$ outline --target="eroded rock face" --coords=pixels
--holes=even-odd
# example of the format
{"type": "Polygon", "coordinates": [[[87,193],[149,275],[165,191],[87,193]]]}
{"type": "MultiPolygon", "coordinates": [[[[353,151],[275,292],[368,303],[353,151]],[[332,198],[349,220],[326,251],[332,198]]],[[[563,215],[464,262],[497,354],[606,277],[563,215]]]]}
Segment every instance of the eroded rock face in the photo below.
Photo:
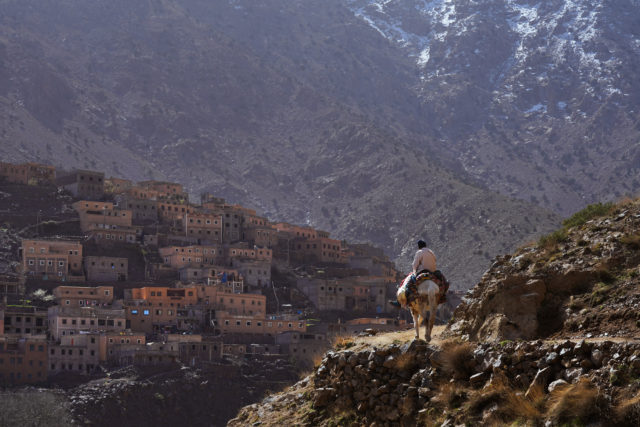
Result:
{"type": "Polygon", "coordinates": [[[637,314],[640,307],[640,295],[637,295],[639,256],[636,239],[640,232],[640,212],[638,201],[617,208],[612,217],[593,219],[580,226],[568,230],[566,239],[545,246],[533,245],[522,249],[513,256],[498,257],[479,283],[470,291],[455,312],[448,330],[473,340],[496,341],[507,339],[531,339],[550,336],[560,331],[587,334],[612,332],[601,328],[619,318],[624,320],[624,328],[612,328],[613,333],[630,335],[640,329],[640,318],[637,314]]]}

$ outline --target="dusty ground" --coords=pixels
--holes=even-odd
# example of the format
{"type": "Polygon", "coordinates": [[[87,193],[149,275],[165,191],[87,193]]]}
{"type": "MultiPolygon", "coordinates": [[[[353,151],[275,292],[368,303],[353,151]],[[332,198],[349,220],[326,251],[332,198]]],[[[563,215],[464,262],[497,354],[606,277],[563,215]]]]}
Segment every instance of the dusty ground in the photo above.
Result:
{"type": "MultiPolygon", "coordinates": [[[[397,344],[401,344],[412,341],[415,335],[415,330],[412,328],[402,331],[381,333],[374,336],[360,337],[355,337],[352,341],[356,344],[351,348],[356,351],[366,348],[378,346],[385,346],[396,343],[397,344]]],[[[443,339],[441,335],[445,328],[445,325],[438,325],[433,327],[431,344],[440,345],[443,339]]],[[[424,338],[424,328],[420,329],[421,338],[424,338]]]]}

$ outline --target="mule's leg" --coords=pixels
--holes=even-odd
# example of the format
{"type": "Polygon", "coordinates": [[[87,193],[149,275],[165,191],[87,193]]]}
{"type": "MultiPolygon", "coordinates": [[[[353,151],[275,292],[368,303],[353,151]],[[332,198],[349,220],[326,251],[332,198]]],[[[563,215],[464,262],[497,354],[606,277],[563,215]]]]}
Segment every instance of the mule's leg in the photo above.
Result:
{"type": "Polygon", "coordinates": [[[418,312],[412,308],[410,310],[413,319],[415,330],[415,339],[418,340],[419,338],[420,317],[420,316],[419,312],[418,312]]]}
{"type": "Polygon", "coordinates": [[[433,327],[435,323],[437,306],[437,296],[429,294],[429,316],[428,320],[426,324],[426,329],[425,334],[427,343],[431,341],[431,334],[433,327]]]}
{"type": "Polygon", "coordinates": [[[431,338],[431,331],[429,327],[429,326],[431,319],[431,312],[424,309],[423,314],[425,329],[425,340],[426,342],[430,342],[431,338]]]}

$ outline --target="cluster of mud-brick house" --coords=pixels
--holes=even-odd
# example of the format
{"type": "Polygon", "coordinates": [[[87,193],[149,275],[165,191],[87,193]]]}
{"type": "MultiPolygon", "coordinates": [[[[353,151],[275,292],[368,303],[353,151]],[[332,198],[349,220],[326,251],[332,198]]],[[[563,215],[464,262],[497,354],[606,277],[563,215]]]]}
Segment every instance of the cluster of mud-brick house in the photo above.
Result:
{"type": "MultiPolygon", "coordinates": [[[[301,315],[292,311],[267,313],[267,294],[270,289],[272,267],[277,263],[288,266],[314,266],[297,284],[317,310],[347,310],[364,314],[387,312],[386,292],[397,281],[397,271],[383,253],[367,245],[350,245],[312,227],[272,222],[252,210],[203,193],[199,204],[192,203],[181,184],[156,181],[133,182],[118,178],[105,178],[103,172],[77,171],[56,176],[54,167],[34,164],[16,165],[0,164],[0,176],[9,182],[24,185],[56,185],[69,191],[76,199],[72,206],[77,214],[81,236],[23,239],[20,250],[22,279],[32,283],[48,283],[55,303],[46,309],[30,304],[0,304],[0,383],[37,383],[60,372],[90,374],[101,366],[117,366],[129,364],[196,363],[216,361],[227,355],[254,353],[282,353],[309,360],[325,349],[326,332],[309,331],[301,315]]],[[[17,292],[8,280],[4,293],[17,292]]]]}

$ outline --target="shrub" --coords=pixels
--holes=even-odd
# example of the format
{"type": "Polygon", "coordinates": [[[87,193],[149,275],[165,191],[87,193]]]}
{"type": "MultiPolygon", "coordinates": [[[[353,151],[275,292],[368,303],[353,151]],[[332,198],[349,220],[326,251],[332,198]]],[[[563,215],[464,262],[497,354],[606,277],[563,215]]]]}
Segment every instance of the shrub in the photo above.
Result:
{"type": "Polygon", "coordinates": [[[547,249],[550,249],[567,240],[568,234],[566,229],[560,229],[548,235],[543,236],[539,239],[538,244],[539,247],[547,249]]]}
{"type": "Polygon", "coordinates": [[[443,370],[451,375],[456,379],[468,379],[474,372],[474,367],[470,362],[474,360],[473,351],[473,346],[469,343],[464,343],[452,341],[443,343],[442,348],[443,353],[441,359],[443,363],[443,370]]]}
{"type": "Polygon", "coordinates": [[[608,294],[612,287],[603,282],[599,282],[594,285],[594,287],[590,297],[590,306],[593,307],[600,305],[603,302],[608,299],[608,294]]]}
{"type": "Polygon", "coordinates": [[[466,389],[454,384],[444,384],[440,389],[440,393],[433,398],[433,400],[436,404],[440,404],[450,409],[454,409],[459,408],[467,401],[468,397],[468,393],[466,389]]]}
{"type": "Polygon", "coordinates": [[[621,242],[626,245],[630,248],[636,250],[640,249],[640,234],[635,234],[631,235],[627,235],[621,238],[621,242]]]}
{"type": "Polygon", "coordinates": [[[610,203],[598,203],[590,205],[578,212],[563,221],[563,226],[566,228],[576,227],[582,225],[588,221],[594,218],[600,217],[611,213],[615,206],[614,204],[609,202],[610,203]]]}
{"type": "Polygon", "coordinates": [[[549,398],[549,408],[546,415],[560,423],[565,422],[578,420],[582,422],[591,421],[602,413],[604,403],[600,396],[597,388],[587,379],[583,378],[578,383],[569,385],[555,390],[549,398]]]}
{"type": "Polygon", "coordinates": [[[640,394],[622,401],[617,405],[614,411],[615,417],[615,425],[623,427],[626,426],[636,426],[640,425],[640,394]]]}
{"type": "Polygon", "coordinates": [[[336,336],[333,341],[333,346],[336,350],[347,349],[352,347],[355,346],[355,342],[353,341],[353,337],[349,336],[336,336]]]}

